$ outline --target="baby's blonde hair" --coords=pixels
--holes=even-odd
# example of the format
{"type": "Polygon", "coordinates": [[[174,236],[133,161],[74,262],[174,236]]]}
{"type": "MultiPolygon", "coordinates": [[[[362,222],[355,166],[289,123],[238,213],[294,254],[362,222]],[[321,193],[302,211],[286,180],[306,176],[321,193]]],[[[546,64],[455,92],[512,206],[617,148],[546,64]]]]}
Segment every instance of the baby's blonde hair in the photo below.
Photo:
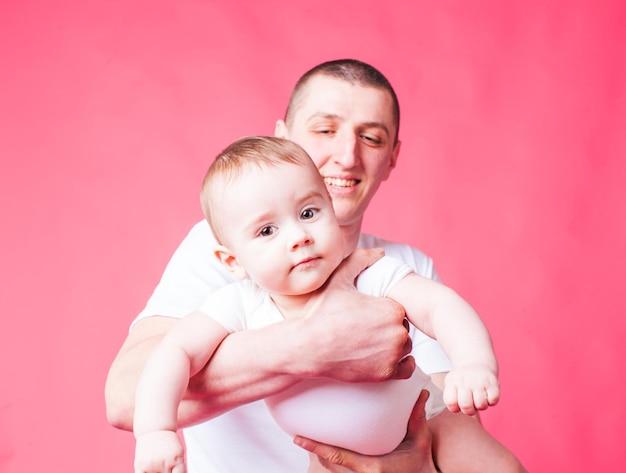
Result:
{"type": "MultiPolygon", "coordinates": [[[[217,156],[205,175],[201,186],[200,199],[203,212],[218,242],[223,243],[224,236],[221,232],[221,228],[218,217],[224,213],[218,210],[229,204],[220,199],[220,195],[229,185],[233,181],[253,167],[260,169],[287,164],[311,166],[317,173],[317,169],[309,156],[301,146],[292,141],[283,138],[264,136],[252,136],[239,139],[226,148],[217,156]]],[[[320,181],[324,182],[320,174],[320,181]]],[[[268,189],[269,193],[273,189],[268,189]]]]}

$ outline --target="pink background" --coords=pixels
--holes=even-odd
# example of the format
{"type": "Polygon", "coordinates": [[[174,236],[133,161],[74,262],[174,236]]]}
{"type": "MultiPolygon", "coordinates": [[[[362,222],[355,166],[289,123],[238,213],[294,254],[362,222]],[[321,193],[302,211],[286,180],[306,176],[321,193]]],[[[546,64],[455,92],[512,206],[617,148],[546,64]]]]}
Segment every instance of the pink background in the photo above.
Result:
{"type": "Polygon", "coordinates": [[[133,436],[109,427],[104,414],[103,386],[107,370],[135,314],[142,308],[172,251],[200,215],[198,185],[213,155],[232,140],[246,134],[271,134],[299,74],[320,61],[344,57],[358,57],[380,68],[395,85],[402,105],[402,151],[398,168],[372,205],[365,229],[420,247],[435,258],[440,275],[478,308],[492,332],[501,364],[502,403],[483,416],[485,425],[535,472],[623,471],[624,407],[624,301],[626,137],[626,4],[622,1],[409,1],[393,2],[320,0],[307,6],[288,1],[109,1],[105,2],[12,0],[0,6],[0,122],[3,328],[0,332],[0,470],[4,472],[67,471],[111,472],[132,471],[133,436]]]}

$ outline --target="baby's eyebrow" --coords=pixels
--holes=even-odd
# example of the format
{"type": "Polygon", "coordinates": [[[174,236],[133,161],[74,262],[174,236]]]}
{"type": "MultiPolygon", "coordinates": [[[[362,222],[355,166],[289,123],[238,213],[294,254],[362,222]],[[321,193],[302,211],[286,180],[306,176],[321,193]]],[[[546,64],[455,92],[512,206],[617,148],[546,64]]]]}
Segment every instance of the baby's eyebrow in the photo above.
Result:
{"type": "MultiPolygon", "coordinates": [[[[253,216],[250,220],[245,222],[243,227],[245,231],[252,232],[256,231],[260,226],[271,223],[276,219],[276,212],[272,209],[265,210],[253,216]]],[[[311,199],[323,199],[325,194],[325,190],[316,189],[312,189],[296,197],[293,201],[296,207],[311,199]]]]}
{"type": "Polygon", "coordinates": [[[254,216],[248,221],[246,221],[243,227],[247,232],[255,232],[259,227],[272,221],[274,216],[274,212],[272,210],[268,210],[254,216]]]}
{"type": "Polygon", "coordinates": [[[296,199],[296,202],[303,202],[309,200],[313,198],[323,198],[324,194],[322,191],[315,189],[304,194],[296,199]]]}

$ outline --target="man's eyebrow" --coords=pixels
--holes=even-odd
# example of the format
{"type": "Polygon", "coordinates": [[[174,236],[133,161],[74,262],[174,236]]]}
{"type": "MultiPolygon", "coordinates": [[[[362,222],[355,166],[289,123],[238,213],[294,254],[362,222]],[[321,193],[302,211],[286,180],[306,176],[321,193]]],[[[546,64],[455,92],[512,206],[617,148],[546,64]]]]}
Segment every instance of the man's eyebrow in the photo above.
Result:
{"type": "Polygon", "coordinates": [[[375,122],[366,122],[361,125],[367,128],[379,128],[383,130],[388,136],[389,134],[389,130],[387,126],[383,123],[374,121],[375,122]]]}
{"type": "Polygon", "coordinates": [[[324,119],[334,119],[332,120],[341,119],[339,115],[331,113],[324,112],[318,111],[320,112],[315,112],[315,113],[308,117],[306,121],[307,123],[315,119],[321,118],[324,119]]]}
{"type": "MultiPolygon", "coordinates": [[[[308,123],[314,120],[319,118],[324,119],[338,120],[342,120],[342,117],[338,114],[323,112],[320,111],[315,113],[309,117],[306,121],[308,123]]],[[[377,128],[382,129],[388,136],[390,132],[388,128],[384,123],[376,121],[371,121],[360,124],[361,127],[370,128],[377,128]]]]}

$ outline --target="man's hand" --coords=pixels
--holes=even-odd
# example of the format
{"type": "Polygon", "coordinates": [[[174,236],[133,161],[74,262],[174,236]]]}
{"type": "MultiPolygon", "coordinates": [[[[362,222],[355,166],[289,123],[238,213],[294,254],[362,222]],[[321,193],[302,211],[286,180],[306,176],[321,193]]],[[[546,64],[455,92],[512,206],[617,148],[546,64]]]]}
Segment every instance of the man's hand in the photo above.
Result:
{"type": "MultiPolygon", "coordinates": [[[[382,456],[371,456],[363,455],[347,450],[316,442],[309,439],[297,436],[293,439],[295,444],[316,455],[320,465],[332,473],[343,473],[347,472],[362,473],[404,473],[408,472],[421,473],[435,473],[436,471],[432,455],[432,440],[425,416],[425,405],[429,395],[428,391],[423,389],[415,405],[408,423],[408,429],[406,437],[394,451],[382,456]]],[[[319,470],[319,465],[312,465],[310,472],[319,470]]]]}
{"type": "Polygon", "coordinates": [[[288,370],[304,377],[325,377],[347,382],[375,382],[393,378],[409,378],[416,366],[413,358],[409,356],[412,346],[404,320],[404,308],[390,299],[367,296],[357,291],[354,284],[359,274],[383,256],[382,250],[357,249],[337,269],[326,284],[318,290],[310,302],[306,316],[302,321],[302,338],[298,346],[292,346],[293,353],[299,353],[288,370]]]}

